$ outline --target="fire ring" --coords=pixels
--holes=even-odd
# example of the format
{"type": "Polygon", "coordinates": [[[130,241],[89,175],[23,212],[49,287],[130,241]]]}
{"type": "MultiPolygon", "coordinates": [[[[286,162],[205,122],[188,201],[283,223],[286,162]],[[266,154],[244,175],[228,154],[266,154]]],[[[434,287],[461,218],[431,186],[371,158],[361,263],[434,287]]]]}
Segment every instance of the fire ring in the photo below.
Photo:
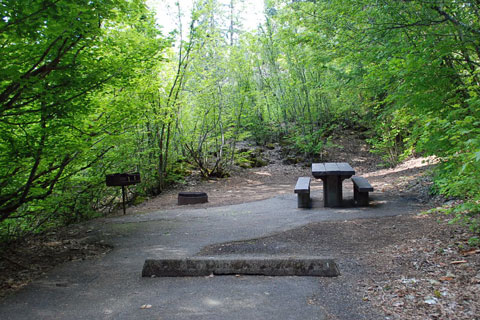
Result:
{"type": "Polygon", "coordinates": [[[184,205],[195,204],[204,203],[208,202],[208,197],[207,193],[203,192],[182,192],[178,193],[178,205],[184,205]]]}

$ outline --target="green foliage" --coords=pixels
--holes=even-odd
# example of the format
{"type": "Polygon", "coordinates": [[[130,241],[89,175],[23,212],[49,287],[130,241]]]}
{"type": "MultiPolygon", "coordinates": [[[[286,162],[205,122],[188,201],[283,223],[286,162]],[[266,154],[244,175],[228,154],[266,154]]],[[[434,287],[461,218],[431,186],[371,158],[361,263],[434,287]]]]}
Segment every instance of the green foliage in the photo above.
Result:
{"type": "Polygon", "coordinates": [[[109,197],[104,185],[104,174],[115,167],[108,160],[116,147],[111,138],[120,135],[128,125],[120,122],[136,112],[131,104],[119,106],[113,98],[108,105],[103,103],[106,99],[100,96],[118,96],[142,68],[148,69],[166,44],[155,27],[152,16],[141,1],[47,1],[39,0],[24,2],[6,0],[0,6],[0,31],[1,37],[0,72],[2,76],[0,88],[0,222],[2,230],[8,232],[16,228],[27,230],[76,221],[89,217],[99,209],[98,203],[109,197]]]}
{"type": "MultiPolygon", "coordinates": [[[[479,72],[480,26],[479,5],[470,1],[405,1],[336,0],[332,1],[279,1],[267,1],[271,9],[271,26],[278,28],[278,32],[272,35],[267,32],[267,39],[282,35],[278,43],[264,42],[277,49],[273,52],[278,58],[279,64],[291,78],[288,82],[288,88],[295,88],[296,95],[294,99],[284,90],[282,97],[290,97],[284,104],[291,106],[302,121],[319,118],[320,113],[303,113],[298,103],[302,92],[307,93],[299,75],[296,60],[311,74],[310,67],[313,61],[315,72],[323,71],[316,78],[321,94],[328,99],[326,105],[331,114],[345,113],[350,115],[352,108],[364,117],[360,121],[370,129],[373,151],[381,155],[386,163],[392,166],[414,152],[436,156],[443,162],[436,174],[435,184],[438,191],[448,196],[466,199],[471,203],[479,199],[478,183],[480,179],[478,163],[480,153],[478,137],[479,131],[479,72]],[[296,53],[295,57],[289,55],[289,49],[296,53]],[[326,83],[317,80],[328,79],[326,83]]],[[[307,149],[317,151],[316,137],[303,130],[297,140],[307,149]]],[[[466,215],[472,226],[476,225],[476,209],[466,208],[473,216],[466,215]]],[[[303,102],[303,106],[313,105],[303,102]]]]}
{"type": "Polygon", "coordinates": [[[251,157],[253,150],[247,150],[245,151],[241,151],[236,153],[235,156],[235,163],[236,165],[246,169],[254,167],[254,164],[251,157]]]}
{"type": "Polygon", "coordinates": [[[249,168],[266,166],[269,163],[262,156],[263,150],[258,148],[259,149],[243,149],[235,153],[235,163],[236,165],[246,169],[249,168]]]}
{"type": "Polygon", "coordinates": [[[477,201],[468,201],[451,209],[451,213],[454,214],[454,218],[452,220],[453,223],[460,222],[466,224],[472,232],[480,234],[480,203],[477,201]]]}
{"type": "MultiPolygon", "coordinates": [[[[480,200],[470,200],[468,201],[461,201],[461,203],[450,206],[446,206],[441,208],[436,208],[429,211],[426,213],[438,212],[446,215],[450,215],[453,217],[448,222],[452,224],[457,223],[468,227],[471,232],[475,234],[480,234],[480,200]]],[[[469,240],[469,245],[474,246],[480,246],[480,238],[477,236],[472,236],[469,240]]]]}
{"type": "Polygon", "coordinates": [[[325,153],[325,149],[333,146],[333,145],[329,136],[327,136],[323,130],[317,130],[317,131],[306,133],[305,134],[297,133],[292,134],[288,140],[290,141],[295,150],[297,150],[304,155],[303,156],[313,160],[320,161],[324,159],[325,153]]]}
{"type": "Polygon", "coordinates": [[[469,238],[468,242],[470,246],[480,247],[480,237],[475,236],[470,238],[469,238]]]}
{"type": "Polygon", "coordinates": [[[377,117],[375,125],[372,131],[374,132],[373,137],[366,140],[371,144],[373,153],[379,154],[387,166],[394,166],[404,160],[411,155],[416,141],[412,137],[410,130],[415,119],[408,114],[405,110],[396,110],[391,114],[387,114],[383,112],[377,117]]]}
{"type": "MultiPolygon", "coordinates": [[[[309,159],[322,159],[325,148],[331,146],[330,135],[337,128],[367,128],[372,148],[390,166],[415,153],[437,156],[441,161],[435,180],[436,190],[444,195],[465,199],[469,205],[458,209],[457,216],[465,217],[477,233],[480,171],[480,101],[479,96],[480,6],[470,1],[377,1],[359,0],[302,1],[266,0],[265,23],[252,33],[242,32],[236,2],[228,9],[216,0],[197,0],[191,11],[189,24],[178,24],[176,48],[166,50],[174,41],[164,39],[154,22],[153,16],[141,0],[57,1],[36,0],[24,1],[5,0],[0,3],[0,234],[47,227],[82,220],[110,210],[118,203],[119,189],[104,186],[104,174],[120,172],[141,172],[142,183],[129,189],[130,199],[139,199],[160,193],[170,184],[180,182],[193,170],[198,170],[206,177],[227,175],[232,165],[255,166],[254,152],[238,152],[239,142],[248,139],[262,145],[282,141],[309,159]]],[[[185,13],[177,2],[179,23],[185,13]]]]}

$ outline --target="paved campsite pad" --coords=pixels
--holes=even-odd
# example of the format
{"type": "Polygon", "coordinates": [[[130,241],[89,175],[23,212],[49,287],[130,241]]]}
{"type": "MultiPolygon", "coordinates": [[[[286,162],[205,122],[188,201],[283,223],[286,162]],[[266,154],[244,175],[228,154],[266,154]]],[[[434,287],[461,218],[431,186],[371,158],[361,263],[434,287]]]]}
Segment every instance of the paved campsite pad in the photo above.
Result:
{"type": "Polygon", "coordinates": [[[289,255],[293,254],[302,255],[314,254],[321,256],[327,255],[332,258],[356,257],[363,254],[381,251],[386,247],[394,245],[416,237],[427,236],[432,232],[432,217],[425,215],[407,215],[403,216],[396,216],[338,221],[313,222],[303,226],[286,231],[272,234],[265,237],[216,244],[204,247],[197,255],[201,256],[244,255],[254,254],[271,255],[289,255]]]}
{"type": "MultiPolygon", "coordinates": [[[[200,209],[174,210],[94,221],[90,234],[98,240],[114,246],[112,252],[96,260],[78,261],[66,263],[14,295],[0,302],[0,318],[7,319],[240,319],[382,319],[381,314],[375,311],[356,289],[358,281],[370,271],[361,259],[362,249],[355,255],[356,247],[348,247],[362,242],[366,233],[354,233],[372,225],[377,219],[355,220],[417,212],[422,206],[407,200],[390,202],[378,196],[372,207],[367,209],[349,208],[330,210],[321,209],[303,210],[297,208],[294,194],[263,201],[232,206],[200,209]],[[145,259],[180,258],[222,252],[221,247],[240,255],[265,254],[271,256],[286,254],[333,257],[340,267],[341,275],[333,278],[248,276],[141,278],[141,270],[145,259]],[[333,224],[339,230],[346,227],[346,232],[331,232],[333,224]],[[311,226],[324,226],[321,232],[310,230],[311,226]],[[330,235],[336,235],[331,239],[326,239],[330,235]]],[[[396,218],[381,218],[385,226],[392,225],[387,220],[396,218]]],[[[367,243],[373,239],[365,239],[365,250],[369,251],[367,243]]]]}

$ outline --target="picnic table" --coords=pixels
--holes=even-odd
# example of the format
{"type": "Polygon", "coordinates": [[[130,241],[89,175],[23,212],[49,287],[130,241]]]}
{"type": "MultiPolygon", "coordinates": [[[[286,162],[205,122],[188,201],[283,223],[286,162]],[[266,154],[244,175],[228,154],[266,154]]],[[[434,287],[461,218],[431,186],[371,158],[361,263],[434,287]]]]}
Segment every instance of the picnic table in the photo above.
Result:
{"type": "Polygon", "coordinates": [[[312,163],[312,174],[316,179],[320,179],[323,181],[324,203],[324,207],[337,207],[342,206],[343,195],[342,188],[342,182],[355,174],[354,169],[347,163],[344,162],[340,163],[312,163]]]}

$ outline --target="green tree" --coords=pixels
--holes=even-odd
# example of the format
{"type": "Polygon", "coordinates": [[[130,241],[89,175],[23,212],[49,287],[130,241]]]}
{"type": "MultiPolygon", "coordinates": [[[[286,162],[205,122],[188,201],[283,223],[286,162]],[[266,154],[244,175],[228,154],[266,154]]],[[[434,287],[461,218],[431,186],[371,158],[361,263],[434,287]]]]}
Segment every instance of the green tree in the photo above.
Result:
{"type": "Polygon", "coordinates": [[[0,88],[0,221],[10,218],[20,219],[31,212],[44,210],[40,202],[50,200],[60,184],[66,185],[71,178],[90,169],[112,149],[111,145],[102,144],[103,139],[121,129],[120,119],[112,119],[108,108],[98,113],[97,97],[100,92],[114,86],[120,91],[127,86],[140,64],[148,69],[148,62],[155,60],[166,44],[155,27],[152,16],[141,1],[78,1],[72,2],[59,0],[13,1],[6,0],[0,4],[0,71],[1,77],[0,88]]]}

